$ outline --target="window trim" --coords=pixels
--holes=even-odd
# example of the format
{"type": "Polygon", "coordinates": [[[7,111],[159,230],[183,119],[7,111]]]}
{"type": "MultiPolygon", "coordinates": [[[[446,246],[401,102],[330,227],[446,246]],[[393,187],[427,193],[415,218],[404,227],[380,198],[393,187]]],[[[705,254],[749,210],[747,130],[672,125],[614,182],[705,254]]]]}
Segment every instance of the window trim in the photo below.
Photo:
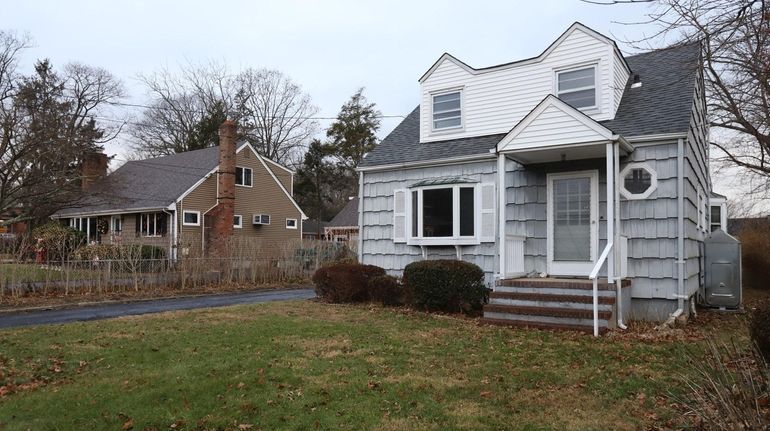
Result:
{"type": "MultiPolygon", "coordinates": [[[[235,183],[236,187],[245,187],[252,188],[253,186],[254,179],[253,172],[253,168],[244,166],[236,166],[235,183]],[[237,181],[237,169],[241,168],[245,173],[245,169],[250,171],[249,179],[250,177],[250,184],[246,185],[247,184],[238,184],[237,181]]],[[[243,174],[242,177],[243,179],[243,174]]]]}
{"type": "Polygon", "coordinates": [[[166,234],[162,232],[159,235],[158,230],[158,224],[159,216],[165,216],[167,213],[159,212],[149,212],[147,213],[139,213],[139,218],[140,222],[138,227],[139,229],[139,236],[147,238],[160,238],[166,234]],[[144,222],[144,218],[147,217],[149,222],[149,216],[153,216],[154,220],[153,229],[153,234],[149,234],[149,228],[147,234],[144,234],[142,229],[144,222]]]}
{"type": "Polygon", "coordinates": [[[197,227],[200,226],[200,211],[192,210],[183,210],[182,215],[182,222],[183,226],[193,226],[197,227]],[[195,214],[196,218],[196,222],[192,223],[193,222],[186,222],[185,217],[188,214],[195,214]]]}
{"type": "Polygon", "coordinates": [[[618,180],[619,184],[619,190],[622,196],[629,200],[639,200],[646,199],[657,189],[658,183],[657,173],[647,162],[634,162],[627,165],[620,171],[618,180]],[[625,177],[633,169],[645,169],[650,175],[650,186],[644,193],[633,193],[625,188],[625,177]]]}
{"type": "Polygon", "coordinates": [[[121,233],[123,230],[123,222],[122,215],[112,215],[110,218],[110,231],[114,234],[121,233]],[[115,229],[116,224],[116,220],[119,225],[120,229],[115,229]]]}
{"type": "Polygon", "coordinates": [[[298,229],[298,222],[296,218],[286,218],[285,221],[285,228],[294,230],[298,229]],[[289,223],[290,221],[294,223],[294,225],[293,226],[289,226],[289,223]]]}
{"type": "Polygon", "coordinates": [[[234,218],[238,218],[238,222],[237,225],[234,221],[233,227],[237,229],[241,229],[243,226],[243,219],[242,215],[238,214],[234,214],[234,218]]]}
{"type": "Polygon", "coordinates": [[[438,246],[445,245],[476,245],[481,244],[481,221],[482,215],[481,208],[481,183],[458,183],[454,184],[447,184],[413,187],[407,188],[404,200],[405,208],[405,232],[407,245],[429,246],[434,245],[438,246]],[[422,214],[423,200],[423,190],[452,189],[453,196],[452,209],[452,221],[453,235],[441,237],[423,237],[423,218],[422,214]],[[473,222],[474,236],[460,236],[460,188],[473,188],[474,205],[473,210],[474,218],[473,222]],[[412,195],[413,191],[417,191],[417,237],[412,235],[414,209],[412,203],[412,195]]]}
{"type": "Polygon", "coordinates": [[[582,111],[597,112],[601,112],[601,94],[598,75],[599,73],[599,64],[597,60],[593,62],[577,65],[573,65],[561,68],[554,69],[554,80],[553,87],[554,95],[561,100],[560,94],[564,93],[566,94],[591,89],[592,87],[582,87],[574,89],[562,91],[559,91],[559,75],[563,73],[577,71],[590,68],[594,68],[594,83],[593,87],[595,96],[594,105],[583,107],[574,107],[574,108],[582,111]]]}
{"type": "MultiPolygon", "coordinates": [[[[449,88],[434,91],[429,93],[430,97],[430,113],[429,117],[431,134],[436,134],[455,133],[464,130],[465,125],[464,116],[465,111],[464,102],[464,86],[449,88]],[[460,125],[440,128],[435,128],[434,109],[434,100],[436,96],[441,96],[446,95],[459,92],[460,100],[460,125]]],[[[440,113],[445,111],[439,111],[440,113]]]]}

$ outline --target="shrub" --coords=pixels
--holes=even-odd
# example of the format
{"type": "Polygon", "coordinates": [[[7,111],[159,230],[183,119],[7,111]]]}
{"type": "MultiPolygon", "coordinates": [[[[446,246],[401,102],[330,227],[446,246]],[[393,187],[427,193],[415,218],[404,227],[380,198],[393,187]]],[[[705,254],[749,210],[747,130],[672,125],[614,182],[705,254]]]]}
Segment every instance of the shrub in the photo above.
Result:
{"type": "Polygon", "coordinates": [[[474,264],[462,261],[450,260],[430,260],[411,263],[404,270],[404,283],[408,299],[415,307],[432,311],[461,312],[479,311],[487,300],[489,290],[484,283],[484,274],[481,268],[474,264]]]}
{"type": "Polygon", "coordinates": [[[369,296],[368,285],[370,280],[375,277],[385,275],[385,270],[379,267],[371,265],[365,265],[354,263],[339,263],[320,268],[315,273],[312,279],[314,283],[317,296],[324,300],[335,303],[364,302],[369,300],[369,296]]]}
{"type": "Polygon", "coordinates": [[[688,399],[682,400],[700,422],[698,429],[745,430],[770,430],[770,367],[756,348],[745,349],[734,344],[718,344],[708,339],[705,354],[687,354],[694,373],[683,376],[690,391],[688,399]]]}
{"type": "Polygon", "coordinates": [[[106,244],[87,244],[89,245],[84,245],[76,249],[73,254],[74,258],[80,260],[108,260],[117,258],[119,251],[117,246],[106,244]]]}
{"type": "Polygon", "coordinates": [[[369,281],[368,286],[369,296],[371,301],[380,303],[384,305],[398,305],[402,303],[403,298],[402,289],[398,282],[397,278],[389,275],[382,275],[373,277],[369,281]]]}
{"type": "Polygon", "coordinates": [[[759,350],[762,355],[767,359],[770,359],[770,301],[766,301],[759,304],[751,313],[749,323],[749,329],[752,340],[759,350]]]}
{"type": "Polygon", "coordinates": [[[29,239],[31,240],[27,247],[29,252],[33,254],[38,248],[42,247],[46,252],[46,259],[50,261],[62,261],[70,258],[72,254],[81,244],[85,243],[86,238],[84,233],[73,228],[64,226],[55,222],[50,223],[34,228],[32,231],[29,239]]]}

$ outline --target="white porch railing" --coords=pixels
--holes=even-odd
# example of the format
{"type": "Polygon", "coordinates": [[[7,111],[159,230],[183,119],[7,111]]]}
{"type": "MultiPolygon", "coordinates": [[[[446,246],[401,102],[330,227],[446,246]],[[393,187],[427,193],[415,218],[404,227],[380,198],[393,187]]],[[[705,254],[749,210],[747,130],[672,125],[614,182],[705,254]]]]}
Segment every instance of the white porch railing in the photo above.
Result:
{"type": "Polygon", "coordinates": [[[613,247],[613,243],[609,241],[596,263],[589,276],[593,283],[593,289],[592,293],[593,297],[593,318],[594,336],[599,337],[598,312],[598,274],[608,257],[613,247]]]}

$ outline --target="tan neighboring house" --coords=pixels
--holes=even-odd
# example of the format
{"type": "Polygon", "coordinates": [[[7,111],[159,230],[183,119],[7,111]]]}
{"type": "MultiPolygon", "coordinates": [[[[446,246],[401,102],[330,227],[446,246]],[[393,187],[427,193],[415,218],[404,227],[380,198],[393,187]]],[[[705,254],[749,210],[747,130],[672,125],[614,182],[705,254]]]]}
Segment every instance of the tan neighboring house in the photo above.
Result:
{"type": "Polygon", "coordinates": [[[107,157],[103,154],[91,154],[83,163],[84,190],[86,194],[81,205],[57,212],[53,218],[86,233],[90,242],[117,244],[139,243],[164,247],[172,259],[195,250],[208,252],[215,241],[226,237],[257,238],[269,243],[282,243],[289,240],[302,238],[302,220],[307,218],[293,198],[293,171],[258,154],[250,144],[230,142],[221,137],[219,146],[162,157],[128,162],[111,174],[106,175],[107,157]],[[223,218],[232,220],[232,227],[222,223],[223,218]]]}

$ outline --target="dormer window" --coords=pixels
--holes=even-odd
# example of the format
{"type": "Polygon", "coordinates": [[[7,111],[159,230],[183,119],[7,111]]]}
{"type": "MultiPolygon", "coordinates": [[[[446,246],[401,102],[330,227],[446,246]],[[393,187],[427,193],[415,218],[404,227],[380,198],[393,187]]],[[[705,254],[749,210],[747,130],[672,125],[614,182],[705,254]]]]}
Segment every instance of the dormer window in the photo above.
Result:
{"type": "Polygon", "coordinates": [[[558,71],[556,74],[557,97],[575,108],[581,109],[590,108],[597,106],[596,75],[596,66],[592,65],[587,67],[558,71]]]}
{"type": "Polygon", "coordinates": [[[451,92],[438,94],[433,94],[432,100],[433,129],[435,131],[462,127],[461,94],[461,90],[451,92]]]}

